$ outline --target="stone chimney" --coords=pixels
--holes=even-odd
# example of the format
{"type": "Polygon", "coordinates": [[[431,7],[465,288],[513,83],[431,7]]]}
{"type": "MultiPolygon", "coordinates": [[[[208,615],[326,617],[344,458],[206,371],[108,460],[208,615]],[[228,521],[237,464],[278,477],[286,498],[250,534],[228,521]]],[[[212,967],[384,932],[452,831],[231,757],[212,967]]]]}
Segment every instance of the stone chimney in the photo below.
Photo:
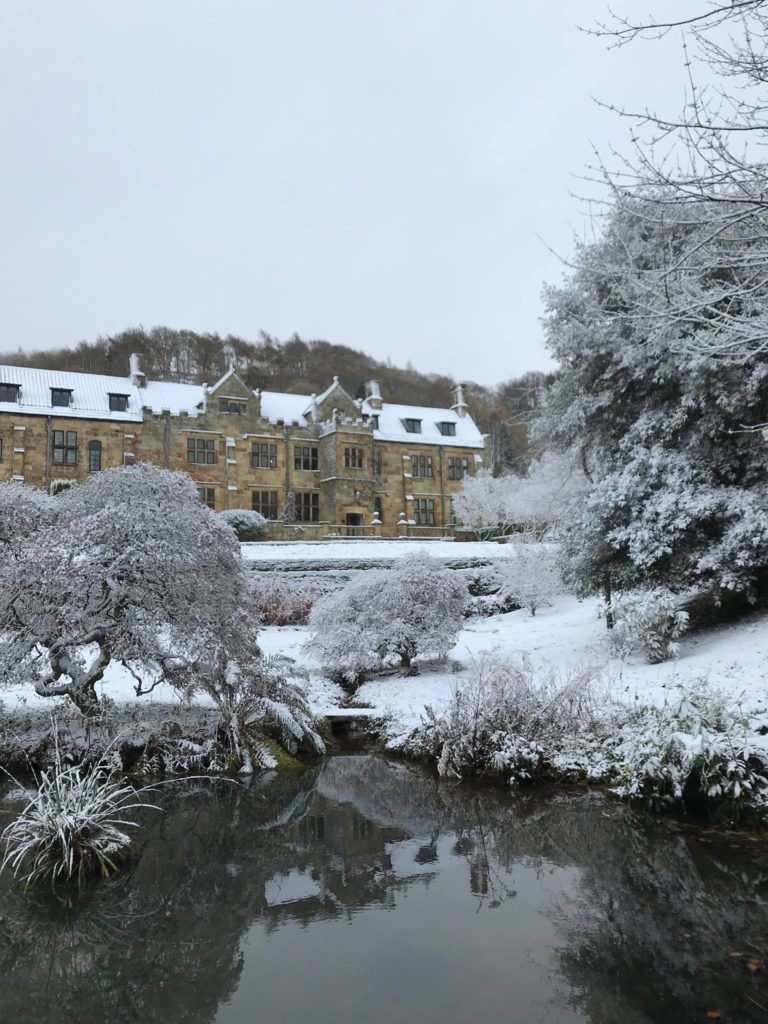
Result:
{"type": "Polygon", "coordinates": [[[317,400],[317,395],[313,392],[310,397],[310,418],[313,423],[317,423],[319,420],[319,410],[317,400]]]}
{"type": "Polygon", "coordinates": [[[469,411],[468,405],[466,403],[464,395],[464,389],[465,385],[461,383],[457,383],[453,389],[454,402],[451,408],[460,417],[467,415],[469,411]]]}
{"type": "Polygon", "coordinates": [[[139,353],[131,353],[129,361],[129,376],[130,382],[133,386],[141,388],[146,387],[146,377],[140,368],[139,353]]]}
{"type": "Polygon", "coordinates": [[[380,411],[382,408],[382,400],[379,381],[375,380],[368,380],[365,385],[366,395],[366,400],[373,411],[380,411]]]}

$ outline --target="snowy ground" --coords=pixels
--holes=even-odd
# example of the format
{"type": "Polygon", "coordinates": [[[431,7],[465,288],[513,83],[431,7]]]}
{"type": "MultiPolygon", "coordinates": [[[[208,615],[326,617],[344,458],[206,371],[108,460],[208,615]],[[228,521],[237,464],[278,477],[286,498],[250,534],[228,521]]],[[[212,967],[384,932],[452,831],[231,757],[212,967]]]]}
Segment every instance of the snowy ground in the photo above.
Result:
{"type": "Polygon", "coordinates": [[[359,538],[346,540],[342,539],[317,542],[305,542],[299,541],[243,543],[241,547],[244,558],[249,561],[343,561],[360,559],[371,560],[385,560],[419,552],[425,552],[437,558],[453,559],[468,558],[496,558],[514,556],[514,545],[492,542],[471,542],[446,539],[429,539],[393,540],[359,538]]]}
{"type": "MultiPolygon", "coordinates": [[[[390,736],[404,735],[418,723],[426,706],[445,707],[455,688],[466,682],[474,665],[486,654],[497,652],[511,659],[525,659],[543,673],[555,672],[563,679],[588,668],[614,700],[661,704],[678,682],[704,681],[731,694],[745,694],[752,705],[768,703],[768,616],[759,616],[741,623],[684,638],[678,660],[649,666],[640,655],[626,661],[609,657],[604,621],[599,617],[597,600],[581,601],[563,595],[551,608],[541,609],[534,618],[526,610],[467,622],[452,653],[450,664],[435,671],[426,668],[416,677],[392,676],[363,684],[354,702],[372,706],[377,714],[390,719],[390,736]]],[[[306,666],[310,671],[309,698],[317,713],[345,702],[341,688],[323,677],[310,652],[302,649],[309,636],[305,628],[268,628],[261,634],[264,651],[285,653],[306,666]]]]}
{"type": "MultiPolygon", "coordinates": [[[[625,702],[661,703],[677,682],[705,681],[732,694],[746,694],[750,705],[768,704],[768,615],[756,616],[740,623],[684,638],[678,660],[650,666],[638,655],[627,661],[609,658],[605,627],[596,600],[581,601],[564,595],[532,617],[525,611],[467,621],[447,665],[434,668],[427,666],[415,677],[390,676],[364,684],[358,692],[354,702],[372,707],[376,715],[389,718],[389,735],[402,736],[418,723],[427,705],[444,708],[455,688],[466,684],[474,665],[485,655],[495,651],[510,659],[527,659],[533,667],[543,673],[556,672],[562,679],[586,669],[600,680],[613,699],[625,702]]],[[[326,678],[305,646],[310,637],[305,627],[268,627],[260,635],[260,643],[265,653],[281,653],[293,658],[310,672],[309,695],[314,710],[320,714],[345,702],[343,689],[326,678]]],[[[111,666],[99,690],[118,702],[135,700],[132,677],[120,667],[111,666]]],[[[30,688],[3,691],[0,698],[7,706],[54,707],[52,699],[38,698],[30,688]]],[[[141,701],[172,704],[179,700],[170,687],[158,687],[141,701]]],[[[480,547],[447,543],[451,547],[480,547]]],[[[494,554],[505,546],[494,546],[494,554]]]]}

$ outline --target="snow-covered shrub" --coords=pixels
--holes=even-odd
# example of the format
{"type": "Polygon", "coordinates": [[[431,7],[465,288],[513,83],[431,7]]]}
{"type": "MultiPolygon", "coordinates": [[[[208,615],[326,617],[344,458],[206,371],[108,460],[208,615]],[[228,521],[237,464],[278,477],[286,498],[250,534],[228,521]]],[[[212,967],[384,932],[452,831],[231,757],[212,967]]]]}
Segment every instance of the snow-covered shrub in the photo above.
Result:
{"type": "Polygon", "coordinates": [[[668,590],[658,589],[614,595],[610,608],[614,621],[614,627],[609,636],[609,643],[614,653],[620,657],[625,657],[639,649],[645,653],[650,663],[658,663],[675,656],[679,650],[678,640],[688,629],[688,613],[679,608],[676,597],[668,590]]]}
{"type": "Polygon", "coordinates": [[[405,743],[406,752],[436,760],[439,774],[459,778],[471,776],[500,776],[513,784],[557,775],[556,760],[573,761],[574,750],[582,736],[586,737],[598,716],[593,672],[589,670],[578,671],[564,679],[551,671],[534,672],[527,662],[506,661],[496,656],[488,656],[479,662],[467,683],[456,690],[445,713],[439,714],[427,707],[423,723],[405,743]]]}
{"type": "Polygon", "coordinates": [[[115,871],[130,842],[126,829],[138,827],[124,815],[133,808],[152,806],[139,802],[136,790],[121,779],[114,770],[98,766],[88,769],[58,765],[40,774],[38,789],[24,809],[5,829],[0,837],[6,847],[0,870],[9,868],[29,886],[43,880],[53,884],[75,880],[81,885],[89,874],[98,873],[105,877],[115,871]]]}
{"type": "Polygon", "coordinates": [[[620,796],[658,809],[689,804],[707,803],[733,818],[743,809],[762,807],[768,798],[768,750],[737,700],[709,690],[704,683],[678,686],[674,701],[662,707],[646,706],[629,715],[619,731],[619,737],[610,753],[619,780],[615,790],[620,796]]]}
{"type": "Polygon", "coordinates": [[[320,590],[298,579],[294,580],[283,576],[260,579],[252,586],[251,606],[262,625],[283,626],[306,624],[312,609],[320,595],[320,590]]]}
{"type": "Polygon", "coordinates": [[[368,572],[341,590],[323,597],[313,608],[309,621],[312,636],[307,646],[333,678],[352,684],[358,683],[368,674],[390,667],[411,667],[414,659],[441,658],[447,656],[459,633],[467,600],[466,586],[457,574],[428,555],[404,556],[390,569],[368,572]]]}
{"type": "Polygon", "coordinates": [[[197,666],[193,686],[212,698],[221,715],[223,739],[242,774],[250,774],[254,768],[274,768],[278,764],[274,747],[275,743],[292,755],[300,752],[323,754],[326,746],[318,732],[304,692],[298,681],[300,674],[290,660],[281,656],[263,657],[257,647],[250,654],[245,650],[240,651],[238,660],[222,661],[216,650],[202,663],[197,666]]]}
{"type": "Polygon", "coordinates": [[[256,511],[244,509],[231,509],[219,513],[219,517],[232,528],[240,541],[251,541],[260,539],[266,534],[268,523],[265,517],[256,511]]]}
{"type": "Polygon", "coordinates": [[[497,569],[502,579],[501,593],[512,600],[517,606],[527,608],[533,617],[540,607],[550,604],[553,598],[564,590],[564,585],[557,564],[557,553],[553,546],[532,539],[528,537],[515,541],[515,556],[497,562],[497,569]]]}
{"type": "Polygon", "coordinates": [[[52,520],[56,504],[51,497],[42,490],[17,482],[0,483],[0,544],[7,543],[15,539],[27,536],[52,520]]]}

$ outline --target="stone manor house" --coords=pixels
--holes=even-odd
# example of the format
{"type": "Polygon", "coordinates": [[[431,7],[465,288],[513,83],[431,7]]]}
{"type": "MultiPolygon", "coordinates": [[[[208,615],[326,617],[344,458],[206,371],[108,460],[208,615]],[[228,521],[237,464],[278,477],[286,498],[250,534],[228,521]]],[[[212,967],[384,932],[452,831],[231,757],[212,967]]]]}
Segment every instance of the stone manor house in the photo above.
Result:
{"type": "Polygon", "coordinates": [[[383,401],[377,381],[367,382],[365,400],[354,400],[336,378],[321,395],[295,395],[249,389],[233,368],[212,386],[146,380],[135,354],[127,377],[110,376],[0,365],[0,479],[20,481],[50,490],[103,469],[146,461],[168,468],[186,470],[195,481],[202,501],[215,510],[254,509],[273,521],[272,536],[287,536],[285,523],[299,523],[305,536],[376,534],[390,536],[447,532],[452,524],[452,497],[460,490],[462,478],[483,466],[485,441],[469,413],[462,385],[455,385],[452,407],[441,409],[400,405],[383,401]]]}

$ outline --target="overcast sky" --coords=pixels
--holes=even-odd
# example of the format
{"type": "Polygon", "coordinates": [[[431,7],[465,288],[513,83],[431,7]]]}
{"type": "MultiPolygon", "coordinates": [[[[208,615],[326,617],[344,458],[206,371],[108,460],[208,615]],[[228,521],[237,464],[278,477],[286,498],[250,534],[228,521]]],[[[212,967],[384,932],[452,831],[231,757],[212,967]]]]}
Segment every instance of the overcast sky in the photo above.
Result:
{"type": "MultiPolygon", "coordinates": [[[[341,342],[383,359],[489,383],[548,365],[540,326],[542,281],[558,281],[562,269],[544,243],[565,254],[584,225],[578,178],[594,146],[626,148],[627,126],[594,104],[592,97],[678,109],[681,86],[679,38],[615,51],[577,31],[573,18],[587,24],[605,13],[604,0],[551,0],[537,5],[515,0],[327,0],[1,0],[0,22],[0,351],[67,345],[142,323],[256,336],[259,330],[341,342]]],[[[633,0],[614,0],[618,9],[632,9],[633,0]]]]}

